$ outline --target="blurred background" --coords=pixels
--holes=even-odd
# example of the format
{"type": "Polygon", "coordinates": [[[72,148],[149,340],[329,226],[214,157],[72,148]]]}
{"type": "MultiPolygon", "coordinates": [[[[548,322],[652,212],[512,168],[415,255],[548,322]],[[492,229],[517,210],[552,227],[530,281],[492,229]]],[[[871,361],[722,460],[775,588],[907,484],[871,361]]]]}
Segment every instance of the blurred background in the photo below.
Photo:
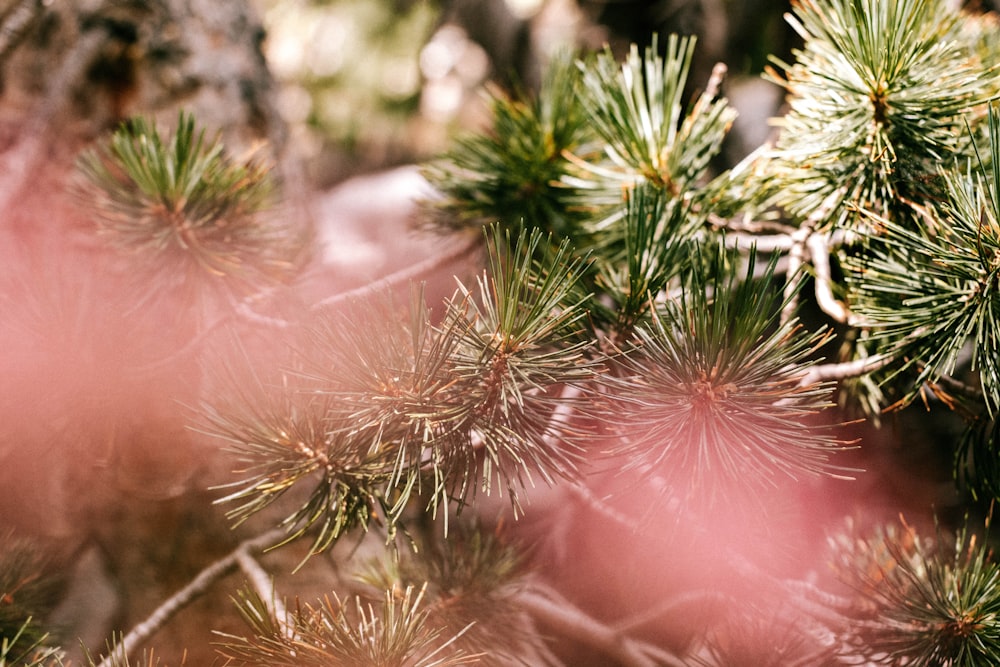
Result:
{"type": "Polygon", "coordinates": [[[725,89],[743,115],[731,150],[738,155],[767,137],[766,118],[778,109],[779,93],[759,78],[771,54],[786,58],[796,38],[782,17],[790,3],[779,0],[257,0],[266,35],[262,46],[271,71],[280,84],[276,105],[314,184],[322,189],[354,174],[425,159],[443,150],[454,133],[484,127],[484,84],[509,89],[533,89],[546,60],[557,49],[595,50],[609,45],[620,54],[633,42],[644,48],[654,33],[695,34],[699,39],[689,86],[703,87],[715,62],[726,62],[730,72],[725,89]]]}

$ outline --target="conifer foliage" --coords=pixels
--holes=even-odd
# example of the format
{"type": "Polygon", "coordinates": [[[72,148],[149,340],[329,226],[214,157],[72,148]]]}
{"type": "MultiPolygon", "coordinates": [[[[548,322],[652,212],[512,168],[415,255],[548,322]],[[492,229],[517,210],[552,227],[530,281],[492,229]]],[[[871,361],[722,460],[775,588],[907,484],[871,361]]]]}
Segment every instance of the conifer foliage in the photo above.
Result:
{"type": "MultiPolygon", "coordinates": [[[[476,239],[486,251],[483,271],[436,304],[414,285],[409,303],[375,290],[282,324],[292,343],[288,363],[272,374],[237,371],[206,394],[191,427],[229,446],[239,467],[219,501],[240,528],[270,523],[275,532],[238,550],[216,570],[240,566],[255,583],[233,596],[247,633],[221,635],[219,651],[232,665],[558,665],[560,640],[587,644],[614,665],[773,664],[772,642],[782,637],[780,664],[1000,665],[1000,570],[984,530],[942,525],[934,535],[877,518],[855,530],[829,526],[828,550],[805,572],[780,572],[722,543],[718,580],[758,578],[770,597],[753,604],[725,586],[699,592],[712,619],[701,634],[679,643],[628,619],[595,618],[546,585],[532,569],[532,552],[476,514],[492,497],[504,497],[514,519],[532,513],[531,498],[551,486],[629,531],[635,516],[666,515],[679,527],[687,514],[721,513],[783,485],[851,478],[854,442],[844,421],[879,417],[919,399],[964,421],[965,435],[942,444],[972,511],[1000,496],[997,413],[1000,407],[1000,109],[997,103],[1000,26],[995,16],[954,10],[945,0],[796,0],[788,20],[802,41],[789,63],[775,59],[767,74],[788,96],[775,139],[729,169],[717,165],[737,111],[724,98],[724,67],[707,82],[689,82],[695,38],[653,35],[647,48],[554,56],[539,91],[493,95],[489,130],[460,139],[424,172],[438,194],[423,208],[423,226],[476,239]],[[253,574],[255,549],[284,547],[307,539],[307,559],[333,554],[345,539],[383,552],[343,577],[344,591],[323,591],[290,609],[253,574]],[[643,494],[643,510],[627,512],[597,489],[623,476],[643,494]]],[[[228,285],[253,295],[294,277],[299,239],[267,215],[271,184],[260,163],[230,157],[183,113],[172,135],[135,118],[79,161],[96,233],[114,251],[156,269],[150,279],[228,285]]],[[[21,616],[5,632],[0,658],[37,654],[45,639],[21,616]]],[[[100,667],[126,664],[135,641],[128,635],[111,647],[100,667]]],[[[0,613],[21,594],[0,576],[0,613]]],[[[663,610],[690,604],[691,591],[661,602],[663,610]]]]}

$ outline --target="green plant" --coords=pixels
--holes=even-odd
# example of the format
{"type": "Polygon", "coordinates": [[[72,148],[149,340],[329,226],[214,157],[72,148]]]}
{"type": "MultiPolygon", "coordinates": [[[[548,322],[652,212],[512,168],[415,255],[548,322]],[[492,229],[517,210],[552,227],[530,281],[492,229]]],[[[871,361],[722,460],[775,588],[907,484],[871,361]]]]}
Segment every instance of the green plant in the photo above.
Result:
{"type": "MultiPolygon", "coordinates": [[[[251,583],[235,600],[249,634],[223,636],[220,651],[233,664],[560,665],[564,660],[551,636],[587,645],[615,665],[760,664],[768,649],[757,642],[780,635],[784,664],[988,665],[997,661],[998,574],[991,550],[963,524],[953,550],[943,528],[935,541],[882,522],[859,539],[831,524],[830,554],[792,567],[746,546],[747,533],[786,543],[795,532],[771,527],[772,497],[854,476],[850,419],[871,421],[918,399],[965,422],[965,436],[944,444],[972,510],[1000,489],[996,459],[998,258],[1000,254],[1000,110],[993,58],[1000,42],[993,17],[949,11],[944,0],[800,0],[789,20],[804,42],[791,63],[775,62],[768,76],[785,88],[788,103],[775,140],[726,170],[715,165],[736,112],[721,95],[723,67],[691,102],[684,98],[695,40],[673,36],[617,60],[611,51],[556,58],[535,98],[493,97],[490,130],[462,140],[424,172],[439,194],[426,205],[424,226],[470,237],[487,250],[484,271],[439,305],[414,288],[409,304],[371,289],[331,300],[327,309],[271,324],[294,344],[276,369],[247,356],[205,394],[194,428],[229,443],[243,465],[222,501],[237,526],[265,520],[277,526],[212,565],[163,606],[172,613],[221,576],[239,567],[251,583]],[[594,614],[538,574],[548,556],[572,567],[578,554],[565,554],[581,515],[600,540],[648,550],[650,591],[629,591],[645,606],[630,617],[614,618],[615,594],[598,590],[594,614]],[[359,576],[338,579],[347,591],[290,610],[258,561],[261,551],[309,540],[303,564],[336,550],[349,536],[384,555],[359,576]],[[533,550],[487,526],[489,511],[531,518],[529,501],[543,484],[559,492],[545,539],[533,550]],[[708,573],[693,590],[660,589],[689,546],[708,573]],[[485,510],[492,496],[505,496],[511,508],[485,510]]],[[[106,150],[83,157],[99,231],[115,250],[177,259],[185,281],[237,277],[253,292],[292,266],[285,228],[271,228],[259,210],[267,190],[264,170],[228,159],[218,144],[205,148],[188,115],[168,142],[145,120],[124,125],[106,150]]],[[[152,622],[121,638],[109,655],[128,656],[156,631],[152,622]]]]}

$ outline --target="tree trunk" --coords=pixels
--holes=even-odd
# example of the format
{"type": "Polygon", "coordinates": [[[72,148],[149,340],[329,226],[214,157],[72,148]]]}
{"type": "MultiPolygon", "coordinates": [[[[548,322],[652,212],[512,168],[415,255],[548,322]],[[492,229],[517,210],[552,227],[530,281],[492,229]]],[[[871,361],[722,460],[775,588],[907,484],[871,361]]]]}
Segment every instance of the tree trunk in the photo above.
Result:
{"type": "MultiPolygon", "coordinates": [[[[67,170],[82,147],[133,114],[146,114],[170,124],[181,107],[192,111],[204,127],[222,130],[225,143],[235,154],[265,140],[276,158],[281,157],[285,144],[283,128],[272,104],[272,84],[260,47],[265,32],[246,0],[5,0],[0,15],[0,210],[30,213],[32,200],[51,203],[50,194],[62,192],[67,170]]],[[[18,225],[38,224],[15,215],[18,225]]]]}

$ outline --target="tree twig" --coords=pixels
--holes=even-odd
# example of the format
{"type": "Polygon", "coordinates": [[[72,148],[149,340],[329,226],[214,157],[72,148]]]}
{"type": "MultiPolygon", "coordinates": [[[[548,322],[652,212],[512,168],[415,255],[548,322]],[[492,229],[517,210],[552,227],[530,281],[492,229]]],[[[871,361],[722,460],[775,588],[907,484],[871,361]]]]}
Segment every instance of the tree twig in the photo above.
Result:
{"type": "Polygon", "coordinates": [[[812,231],[812,226],[808,221],[791,235],[792,244],[788,250],[787,278],[784,293],[785,305],[780,314],[780,322],[783,324],[789,321],[793,316],[798,307],[798,300],[796,291],[798,287],[799,273],[804,263],[805,245],[812,231]]]}
{"type": "Polygon", "coordinates": [[[684,667],[685,663],[675,655],[659,647],[629,637],[585,613],[553,591],[538,589],[519,592],[516,596],[517,604],[541,624],[576,642],[595,648],[626,667],[684,667]]]}
{"type": "Polygon", "coordinates": [[[780,234],[758,235],[736,231],[726,233],[725,240],[727,247],[748,249],[752,247],[759,252],[769,253],[779,251],[790,251],[796,242],[791,234],[780,234]]]}
{"type": "Polygon", "coordinates": [[[665,616],[679,609],[692,604],[704,602],[710,600],[725,604],[734,604],[733,597],[717,590],[700,589],[681,593],[664,599],[654,605],[617,622],[613,627],[618,632],[625,633],[665,616]]]}
{"type": "Polygon", "coordinates": [[[246,540],[239,544],[232,552],[207,566],[185,586],[160,604],[146,619],[135,626],[116,644],[112,647],[108,654],[97,667],[113,667],[115,658],[121,660],[132,654],[180,611],[206,592],[216,582],[234,571],[238,566],[242,555],[265,549],[286,536],[286,531],[280,527],[246,540]]]}
{"type": "MultiPolygon", "coordinates": [[[[797,230],[792,235],[794,242],[788,253],[788,268],[787,272],[788,280],[785,289],[786,304],[780,315],[780,322],[785,323],[792,317],[799,304],[794,294],[797,287],[797,274],[800,270],[804,262],[805,252],[815,229],[822,223],[833,209],[840,201],[845,188],[841,187],[828,195],[817,209],[813,211],[797,230]]],[[[826,282],[823,289],[830,288],[829,281],[829,258],[827,253],[825,258],[826,264],[826,282]]],[[[821,279],[817,276],[816,283],[819,291],[821,279]]],[[[825,237],[821,237],[825,244],[825,237]]]]}
{"type": "Polygon", "coordinates": [[[806,241],[814,271],[815,296],[818,305],[824,312],[836,321],[842,323],[849,323],[851,319],[851,314],[845,305],[834,296],[832,286],[828,237],[822,234],[812,234],[806,241]]]}
{"type": "Polygon", "coordinates": [[[839,380],[862,376],[886,366],[895,359],[895,355],[885,354],[881,354],[865,357],[847,362],[814,365],[805,370],[799,381],[800,386],[806,386],[827,380],[839,380]]]}
{"type": "Polygon", "coordinates": [[[287,637],[295,637],[295,631],[288,622],[288,613],[283,601],[277,596],[272,577],[266,572],[248,549],[238,550],[234,553],[238,565],[260,598],[267,607],[268,612],[275,621],[280,626],[287,637]]]}
{"type": "Polygon", "coordinates": [[[313,304],[312,309],[316,309],[344,303],[353,299],[368,296],[377,290],[397,287],[426,276],[450,262],[458,260],[470,255],[481,246],[481,237],[470,235],[461,243],[457,244],[445,252],[432,256],[416,264],[412,265],[354,289],[332,295],[313,304]]]}

